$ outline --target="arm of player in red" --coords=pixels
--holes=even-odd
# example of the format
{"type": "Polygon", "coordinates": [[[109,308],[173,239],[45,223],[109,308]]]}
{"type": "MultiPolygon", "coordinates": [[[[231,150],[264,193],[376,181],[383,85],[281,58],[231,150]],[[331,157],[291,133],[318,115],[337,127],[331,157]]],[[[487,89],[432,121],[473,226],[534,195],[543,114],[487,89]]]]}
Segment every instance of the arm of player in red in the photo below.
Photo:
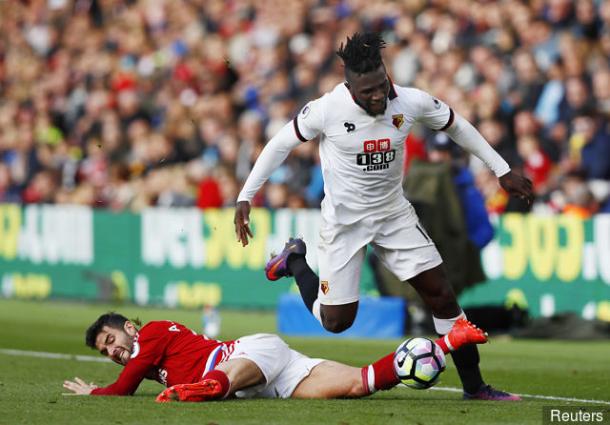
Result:
{"type": "Polygon", "coordinates": [[[139,385],[154,365],[146,361],[135,361],[141,359],[133,359],[123,370],[116,382],[108,386],[101,388],[96,388],[91,391],[90,395],[132,395],[137,389],[139,385]]]}
{"type": "Polygon", "coordinates": [[[101,388],[93,383],[88,383],[77,377],[72,381],[68,380],[64,381],[63,387],[71,391],[77,395],[130,395],[134,393],[143,379],[147,376],[148,373],[154,366],[147,362],[132,360],[123,370],[116,382],[106,387],[101,388]]]}
{"type": "Polygon", "coordinates": [[[73,381],[64,381],[63,387],[79,395],[131,395],[136,391],[139,385],[149,374],[152,369],[156,368],[170,339],[170,333],[163,328],[166,332],[156,332],[145,339],[145,341],[140,340],[140,345],[135,356],[133,356],[124,368],[118,378],[113,384],[101,388],[92,383],[88,384],[79,378],[77,378],[73,381]]]}
{"type": "Polygon", "coordinates": [[[75,376],[74,381],[67,380],[63,382],[63,387],[73,392],[65,395],[88,395],[95,389],[99,387],[92,382],[88,384],[80,378],[76,377],[75,376]]]}

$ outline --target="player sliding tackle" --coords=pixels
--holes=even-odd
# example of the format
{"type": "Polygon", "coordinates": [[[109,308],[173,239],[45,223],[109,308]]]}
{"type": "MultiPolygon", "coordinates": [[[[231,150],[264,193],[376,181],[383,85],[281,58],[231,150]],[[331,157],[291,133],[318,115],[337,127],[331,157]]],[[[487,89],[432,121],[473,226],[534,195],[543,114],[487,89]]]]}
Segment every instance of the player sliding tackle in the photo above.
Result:
{"type": "MultiPolygon", "coordinates": [[[[394,352],[361,369],[330,360],[311,358],[291,349],[278,336],[270,334],[256,334],[229,341],[217,341],[196,333],[178,323],[169,321],[153,321],[138,329],[136,325],[120,314],[108,313],[99,317],[86,331],[86,344],[124,367],[118,378],[113,384],[103,387],[78,379],[64,382],[63,387],[79,395],[132,395],[144,378],[153,379],[169,387],[157,396],[157,402],[219,400],[231,397],[242,398],[360,398],[395,386],[401,381],[394,366],[394,352]]],[[[449,333],[435,342],[446,353],[469,344],[478,344],[487,342],[487,334],[464,319],[457,321],[449,333]]]]}

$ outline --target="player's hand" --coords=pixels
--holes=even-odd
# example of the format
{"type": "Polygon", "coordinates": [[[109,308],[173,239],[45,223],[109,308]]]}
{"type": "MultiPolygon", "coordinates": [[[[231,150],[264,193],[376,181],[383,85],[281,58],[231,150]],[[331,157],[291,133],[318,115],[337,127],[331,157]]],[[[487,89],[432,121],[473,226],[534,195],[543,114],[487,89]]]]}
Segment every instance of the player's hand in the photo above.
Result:
{"type": "Polygon", "coordinates": [[[253,237],[249,224],[250,204],[246,201],[238,201],[236,207],[234,220],[236,236],[238,242],[241,242],[243,247],[247,246],[249,242],[248,237],[253,237]]]}
{"type": "Polygon", "coordinates": [[[528,179],[511,171],[499,178],[499,182],[501,187],[512,196],[514,196],[524,200],[530,205],[533,203],[534,197],[532,182],[528,179]]]}
{"type": "Polygon", "coordinates": [[[63,384],[63,387],[71,391],[77,395],[88,395],[95,389],[99,387],[93,383],[88,384],[80,378],[76,377],[74,381],[65,380],[63,384]]]}

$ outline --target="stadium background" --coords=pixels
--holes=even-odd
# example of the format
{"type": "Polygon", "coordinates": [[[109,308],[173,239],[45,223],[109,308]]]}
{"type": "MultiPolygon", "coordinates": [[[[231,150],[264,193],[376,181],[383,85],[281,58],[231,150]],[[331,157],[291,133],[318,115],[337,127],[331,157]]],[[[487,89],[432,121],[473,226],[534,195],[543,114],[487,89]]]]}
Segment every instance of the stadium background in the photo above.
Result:
{"type": "MultiPolygon", "coordinates": [[[[610,110],[610,0],[429,0],[301,0],[0,0],[0,424],[101,423],[273,423],[330,423],[539,424],[544,407],[607,406],[607,341],[547,341],[499,338],[480,348],[485,378],[499,388],[529,395],[519,404],[461,403],[458,375],[450,365],[436,391],[417,392],[399,388],[361,401],[251,401],[156,407],[152,400],[160,388],[148,382],[130,399],[62,397],[61,381],[75,375],[106,385],[117,375],[116,365],[89,361],[91,352],[83,343],[83,329],[101,313],[113,309],[146,321],[168,318],[201,330],[201,305],[221,305],[221,338],[229,339],[253,332],[276,332],[275,304],[282,293],[296,289],[287,281],[269,284],[261,271],[270,252],[279,250],[289,235],[300,235],[315,247],[322,187],[316,141],[304,144],[294,151],[256,198],[252,219],[256,238],[243,250],[233,237],[232,210],[237,193],[265,142],[306,103],[343,80],[342,67],[333,52],[355,30],[381,31],[388,44],[384,54],[390,75],[397,84],[417,86],[442,99],[475,124],[511,165],[533,179],[537,198],[531,209],[509,201],[492,175],[473,160],[470,165],[496,228],[496,237],[482,254],[489,282],[461,295],[464,305],[517,303],[539,317],[568,311],[588,319],[610,320],[610,139],[607,121],[610,110]]],[[[340,340],[287,337],[292,347],[306,354],[361,366],[397,347],[399,340],[340,340]]],[[[423,158],[435,135],[416,127],[408,140],[409,158],[423,158]]],[[[363,293],[375,293],[371,272],[366,266],[362,278],[363,293]]],[[[307,256],[315,267],[315,248],[307,256]]]]}

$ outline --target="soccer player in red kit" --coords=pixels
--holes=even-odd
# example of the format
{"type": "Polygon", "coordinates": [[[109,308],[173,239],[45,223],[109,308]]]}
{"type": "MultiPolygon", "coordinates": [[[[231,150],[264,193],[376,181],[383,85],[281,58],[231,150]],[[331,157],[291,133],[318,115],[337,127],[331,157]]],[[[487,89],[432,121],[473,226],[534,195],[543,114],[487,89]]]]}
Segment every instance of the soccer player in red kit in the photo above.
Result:
{"type": "MultiPolygon", "coordinates": [[[[363,397],[380,390],[389,389],[400,383],[393,366],[394,353],[390,353],[370,365],[359,368],[327,360],[310,358],[292,349],[275,334],[256,334],[229,341],[214,340],[198,334],[182,325],[171,321],[153,321],[138,329],[136,325],[120,314],[110,313],[101,316],[87,330],[85,343],[124,367],[116,382],[103,388],[78,378],[64,382],[63,387],[79,395],[132,395],[144,378],[154,379],[167,387],[156,399],[160,402],[175,401],[204,401],[230,397],[245,398],[257,397],[272,398],[324,398],[363,397]]],[[[486,334],[464,319],[456,323],[450,333],[436,341],[445,354],[466,345],[487,342],[486,334]]]]}

